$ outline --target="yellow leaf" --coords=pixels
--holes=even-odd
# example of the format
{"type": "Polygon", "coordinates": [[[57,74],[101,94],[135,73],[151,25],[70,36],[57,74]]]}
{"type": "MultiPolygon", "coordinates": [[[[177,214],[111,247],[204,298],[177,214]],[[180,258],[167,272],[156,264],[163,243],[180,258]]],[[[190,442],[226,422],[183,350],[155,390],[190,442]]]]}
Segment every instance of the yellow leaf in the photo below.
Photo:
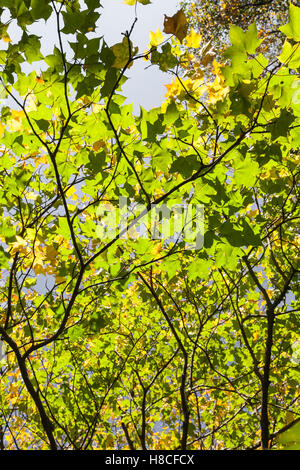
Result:
{"type": "Polygon", "coordinates": [[[162,243],[160,243],[156,245],[152,248],[151,252],[152,250],[152,254],[156,255],[160,255],[159,254],[161,251],[162,247],[162,243]]]}
{"type": "Polygon", "coordinates": [[[136,5],[137,2],[142,3],[140,4],[146,5],[152,2],[149,1],[151,0],[124,0],[123,3],[129,5],[133,6],[136,5]]]}
{"type": "Polygon", "coordinates": [[[17,131],[23,130],[22,117],[23,119],[24,113],[23,111],[19,111],[13,110],[11,111],[12,119],[8,121],[8,125],[10,130],[14,132],[17,131]]]}
{"type": "Polygon", "coordinates": [[[9,35],[7,34],[1,38],[4,40],[2,41],[7,42],[11,42],[11,39],[9,35]]]}
{"type": "Polygon", "coordinates": [[[40,164],[48,164],[48,160],[47,155],[43,155],[40,157],[35,158],[35,163],[36,167],[40,164]]]}
{"type": "Polygon", "coordinates": [[[19,397],[17,395],[15,396],[10,397],[10,400],[9,400],[12,405],[14,405],[17,401],[18,403],[19,397]]]}
{"type": "Polygon", "coordinates": [[[29,112],[33,111],[37,111],[37,106],[35,101],[35,97],[31,94],[30,94],[27,100],[26,107],[26,111],[29,112]]]}
{"type": "Polygon", "coordinates": [[[56,249],[51,245],[46,247],[46,257],[49,262],[50,260],[51,265],[55,265],[56,263],[56,258],[58,255],[58,253],[56,249]]]}
{"type": "Polygon", "coordinates": [[[10,253],[12,256],[18,252],[21,253],[27,254],[27,245],[26,240],[25,240],[17,235],[16,237],[17,241],[10,244],[12,248],[10,253]]]}
{"type": "Polygon", "coordinates": [[[77,195],[75,186],[71,186],[66,193],[67,197],[70,198],[75,201],[78,200],[78,195],[77,195]]]}
{"type": "Polygon", "coordinates": [[[149,35],[150,37],[150,45],[149,50],[151,47],[152,46],[156,46],[160,45],[163,41],[164,39],[162,34],[159,28],[154,32],[150,31],[149,35]]]}
{"type": "Polygon", "coordinates": [[[36,230],[32,228],[27,228],[26,233],[26,237],[27,239],[33,241],[31,240],[35,240],[36,236],[36,230]]]}
{"type": "Polygon", "coordinates": [[[176,14],[171,17],[166,16],[165,14],[164,25],[164,29],[163,31],[167,34],[174,34],[179,40],[182,44],[183,39],[185,38],[187,34],[188,24],[184,13],[182,9],[176,13],[176,14]]]}
{"type": "Polygon", "coordinates": [[[294,241],[294,245],[298,248],[300,248],[300,236],[299,236],[297,237],[296,237],[294,241]]]}
{"type": "Polygon", "coordinates": [[[190,33],[186,36],[185,40],[186,42],[186,46],[190,48],[199,48],[201,43],[202,37],[202,36],[195,31],[194,28],[191,28],[190,33]]]}
{"type": "Polygon", "coordinates": [[[258,213],[259,212],[257,208],[256,210],[250,210],[248,213],[249,217],[251,218],[255,217],[258,213]]]}
{"type": "Polygon", "coordinates": [[[102,111],[103,107],[103,105],[97,104],[93,104],[92,107],[93,112],[96,113],[100,113],[98,112],[102,111]]]}
{"type": "Polygon", "coordinates": [[[168,89],[167,90],[166,97],[171,97],[175,98],[179,93],[181,88],[180,83],[178,79],[173,79],[171,83],[164,86],[168,89]]]}
{"type": "Polygon", "coordinates": [[[39,274],[46,274],[47,272],[47,270],[46,270],[42,259],[38,259],[34,262],[33,267],[33,269],[36,275],[39,274]]]}
{"type": "Polygon", "coordinates": [[[203,85],[203,79],[199,79],[191,80],[193,79],[181,80],[175,79],[170,84],[164,86],[168,89],[166,96],[170,98],[178,98],[182,97],[182,98],[186,95],[186,91],[198,96],[202,95],[207,89],[207,87],[203,85]]]}
{"type": "Polygon", "coordinates": [[[30,191],[26,193],[25,192],[25,197],[28,199],[32,200],[36,200],[38,198],[38,194],[34,193],[34,191],[30,191]]]}

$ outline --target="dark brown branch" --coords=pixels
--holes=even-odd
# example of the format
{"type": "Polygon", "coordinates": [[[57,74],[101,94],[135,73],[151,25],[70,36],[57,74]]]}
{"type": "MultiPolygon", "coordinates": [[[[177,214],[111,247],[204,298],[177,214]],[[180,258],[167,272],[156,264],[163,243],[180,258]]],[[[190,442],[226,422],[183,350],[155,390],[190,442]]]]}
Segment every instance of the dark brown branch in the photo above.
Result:
{"type": "Polygon", "coordinates": [[[49,418],[47,414],[44,406],[40,398],[38,391],[35,390],[29,377],[24,357],[23,358],[21,354],[17,345],[13,339],[8,335],[4,328],[0,326],[0,332],[4,341],[10,346],[14,353],[16,357],[21,374],[23,380],[27,390],[32,398],[38,410],[43,428],[48,438],[51,450],[57,450],[57,444],[55,440],[53,432],[54,430],[53,424],[49,418]]]}
{"type": "Polygon", "coordinates": [[[121,426],[124,432],[126,439],[127,442],[130,449],[131,450],[136,450],[133,442],[130,437],[127,426],[122,420],[121,425],[121,426]]]}
{"type": "Polygon", "coordinates": [[[139,276],[142,280],[153,296],[170,329],[172,333],[176,340],[180,350],[183,356],[183,365],[181,378],[180,391],[182,411],[183,415],[183,419],[181,437],[181,450],[186,450],[187,445],[188,431],[190,413],[188,405],[188,398],[186,390],[187,375],[188,367],[188,355],[184,346],[162,303],[160,299],[153,286],[152,275],[150,284],[139,272],[139,276]]]}

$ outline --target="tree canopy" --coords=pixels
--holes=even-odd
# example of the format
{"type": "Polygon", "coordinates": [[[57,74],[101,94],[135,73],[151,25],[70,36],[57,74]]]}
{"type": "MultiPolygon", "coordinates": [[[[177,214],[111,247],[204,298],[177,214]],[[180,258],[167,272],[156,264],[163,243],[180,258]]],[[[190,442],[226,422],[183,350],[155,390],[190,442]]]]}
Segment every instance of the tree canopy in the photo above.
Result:
{"type": "MultiPolygon", "coordinates": [[[[245,29],[234,23],[229,30],[230,43],[223,53],[223,61],[217,62],[192,22],[195,9],[174,11],[174,16],[165,18],[164,31],[151,32],[149,49],[140,52],[131,39],[135,21],[119,43],[109,47],[97,29],[102,0],[69,1],[63,0],[0,0],[0,13],[8,18],[1,26],[1,83],[8,103],[1,106],[0,189],[0,287],[1,305],[0,332],[3,345],[0,390],[0,449],[119,449],[144,450],[275,449],[299,447],[299,250],[300,38],[300,9],[291,4],[287,21],[276,26],[285,39],[279,55],[264,54],[255,22],[245,29]],[[135,114],[121,93],[128,70],[137,60],[166,72],[167,94],[161,106],[135,114]],[[57,38],[52,54],[43,56],[41,41],[31,26],[40,21],[54,20],[57,38]],[[188,67],[191,50],[212,66],[213,76],[208,77],[188,67]],[[8,27],[11,23],[19,34],[10,39],[8,27]],[[34,70],[35,63],[42,63],[40,74],[34,70]]],[[[135,8],[137,1],[127,0],[128,8],[135,8]]],[[[148,0],[138,0],[141,8],[147,8],[148,0]]]]}
{"type": "Polygon", "coordinates": [[[268,46],[272,45],[280,39],[282,35],[278,28],[280,24],[286,23],[288,19],[288,9],[290,3],[298,3],[285,0],[255,0],[251,1],[245,0],[236,0],[232,1],[226,0],[215,0],[211,1],[205,0],[185,0],[182,3],[185,8],[191,24],[206,38],[215,42],[222,50],[222,43],[227,41],[229,31],[232,24],[239,26],[246,30],[254,22],[256,22],[259,36],[264,39],[264,46],[266,51],[268,46]]]}

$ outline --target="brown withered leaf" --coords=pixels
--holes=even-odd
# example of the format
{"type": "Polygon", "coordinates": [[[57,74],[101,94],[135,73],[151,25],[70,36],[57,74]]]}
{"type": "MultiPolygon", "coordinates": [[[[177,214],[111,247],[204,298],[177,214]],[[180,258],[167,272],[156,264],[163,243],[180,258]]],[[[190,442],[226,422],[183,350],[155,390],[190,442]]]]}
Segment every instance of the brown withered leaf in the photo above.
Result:
{"type": "Polygon", "coordinates": [[[176,13],[176,14],[171,17],[166,16],[165,14],[164,25],[164,29],[163,31],[167,34],[174,34],[179,40],[182,44],[183,39],[186,37],[188,28],[188,23],[185,15],[182,9],[176,13]]]}

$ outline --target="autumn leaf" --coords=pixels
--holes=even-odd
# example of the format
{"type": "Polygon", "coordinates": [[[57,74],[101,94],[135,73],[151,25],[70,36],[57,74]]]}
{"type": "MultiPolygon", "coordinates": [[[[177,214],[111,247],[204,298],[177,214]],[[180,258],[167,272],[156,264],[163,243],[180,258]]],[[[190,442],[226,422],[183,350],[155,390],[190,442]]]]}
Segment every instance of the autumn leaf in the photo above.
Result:
{"type": "Polygon", "coordinates": [[[47,273],[47,269],[45,268],[44,261],[42,257],[37,257],[32,266],[34,271],[36,275],[41,274],[45,274],[47,273]]]}
{"type": "Polygon", "coordinates": [[[163,41],[164,39],[162,34],[159,28],[154,32],[150,31],[149,35],[150,37],[150,45],[149,50],[151,47],[152,46],[156,46],[160,45],[163,41]]]}
{"type": "Polygon", "coordinates": [[[30,191],[26,193],[25,194],[26,198],[31,200],[35,200],[34,201],[38,198],[38,193],[37,195],[34,191],[30,191]]]}
{"type": "Polygon", "coordinates": [[[36,167],[41,164],[48,164],[48,160],[47,155],[43,155],[35,159],[35,163],[36,167]]]}
{"type": "Polygon", "coordinates": [[[186,36],[185,41],[186,46],[189,48],[195,48],[193,49],[199,48],[202,40],[202,36],[198,33],[196,32],[194,28],[191,28],[190,33],[186,36]]]}
{"type": "Polygon", "coordinates": [[[12,110],[11,113],[12,119],[8,121],[9,129],[14,132],[19,131],[23,129],[22,118],[24,117],[24,113],[21,109],[21,111],[16,110],[12,110]]]}
{"type": "Polygon", "coordinates": [[[46,258],[50,263],[53,266],[55,266],[56,262],[56,257],[57,259],[58,254],[57,250],[51,245],[52,246],[47,245],[49,246],[46,246],[46,258]]]}
{"type": "Polygon", "coordinates": [[[10,36],[8,35],[7,30],[9,25],[7,24],[1,24],[0,22],[0,39],[1,39],[5,42],[10,42],[11,40],[10,36]]]}
{"type": "Polygon", "coordinates": [[[2,36],[3,41],[6,42],[11,42],[11,39],[9,35],[7,34],[6,34],[2,36]]]}
{"type": "Polygon", "coordinates": [[[160,253],[162,249],[162,244],[161,242],[153,246],[152,250],[151,251],[153,255],[158,256],[160,253]]]}
{"type": "Polygon", "coordinates": [[[171,99],[175,99],[179,97],[185,97],[187,92],[191,93],[198,96],[202,95],[208,88],[203,84],[203,79],[197,79],[193,80],[191,79],[187,79],[183,81],[177,78],[169,84],[165,85],[167,92],[165,96],[171,99]]]}
{"type": "Polygon", "coordinates": [[[12,256],[18,252],[27,253],[27,241],[17,235],[16,237],[16,241],[12,243],[11,244],[11,252],[10,252],[12,256]]]}
{"type": "Polygon", "coordinates": [[[176,36],[182,44],[183,39],[187,36],[188,23],[184,13],[182,9],[176,13],[176,14],[171,17],[166,16],[165,14],[164,25],[164,29],[163,31],[167,34],[172,34],[176,36]]]}
{"type": "MultiPolygon", "coordinates": [[[[125,67],[129,60],[129,46],[127,37],[124,37],[123,41],[114,45],[113,45],[111,49],[115,57],[115,60],[112,66],[116,68],[120,68],[121,69],[125,67]]],[[[130,41],[131,52],[131,56],[133,56],[138,53],[138,49],[137,47],[133,49],[132,48],[132,44],[130,41]]],[[[133,62],[132,62],[128,64],[128,68],[132,67],[133,62]]]]}
{"type": "Polygon", "coordinates": [[[40,84],[43,84],[44,82],[44,81],[41,76],[37,76],[35,79],[36,82],[40,84]]]}
{"type": "Polygon", "coordinates": [[[94,151],[98,151],[100,148],[104,148],[106,144],[105,143],[103,140],[99,140],[93,143],[93,149],[94,151]]]}

